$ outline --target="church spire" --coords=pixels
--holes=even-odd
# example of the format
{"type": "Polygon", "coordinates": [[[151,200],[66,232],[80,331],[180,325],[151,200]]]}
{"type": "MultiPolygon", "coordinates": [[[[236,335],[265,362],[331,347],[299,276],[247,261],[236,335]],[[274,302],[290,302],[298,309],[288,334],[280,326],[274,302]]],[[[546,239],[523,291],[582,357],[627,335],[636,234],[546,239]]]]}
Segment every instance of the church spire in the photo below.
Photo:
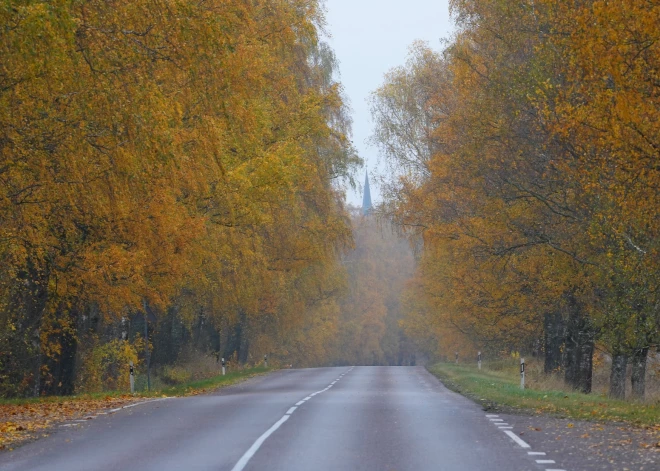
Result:
{"type": "Polygon", "coordinates": [[[365,171],[365,182],[363,200],[363,204],[362,209],[363,215],[367,215],[371,213],[372,207],[371,197],[369,184],[368,173],[369,172],[365,171]]]}

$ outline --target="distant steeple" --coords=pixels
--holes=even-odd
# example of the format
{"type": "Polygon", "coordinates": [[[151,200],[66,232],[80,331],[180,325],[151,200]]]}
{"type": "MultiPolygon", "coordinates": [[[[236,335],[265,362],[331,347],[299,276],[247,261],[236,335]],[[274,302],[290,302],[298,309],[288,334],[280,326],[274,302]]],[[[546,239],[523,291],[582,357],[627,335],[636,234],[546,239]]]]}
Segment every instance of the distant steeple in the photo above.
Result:
{"type": "Polygon", "coordinates": [[[362,209],[363,215],[367,215],[371,213],[372,207],[368,175],[368,171],[365,171],[365,184],[364,189],[363,204],[362,209]]]}

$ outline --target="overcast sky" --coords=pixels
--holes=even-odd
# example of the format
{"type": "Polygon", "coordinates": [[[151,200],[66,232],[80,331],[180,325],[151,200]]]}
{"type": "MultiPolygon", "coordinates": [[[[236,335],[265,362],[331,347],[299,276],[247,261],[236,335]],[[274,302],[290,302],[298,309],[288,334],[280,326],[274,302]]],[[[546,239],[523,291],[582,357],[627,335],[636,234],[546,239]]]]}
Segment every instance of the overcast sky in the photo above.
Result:
{"type": "MultiPolygon", "coordinates": [[[[377,164],[377,150],[365,142],[371,133],[372,126],[367,99],[371,93],[382,84],[384,75],[391,68],[404,64],[409,46],[417,39],[426,40],[433,49],[441,49],[441,39],[449,37],[452,31],[447,0],[326,0],[327,16],[327,29],[331,37],[327,40],[332,46],[340,62],[340,78],[353,110],[353,142],[371,172],[377,164]]],[[[349,190],[348,197],[349,203],[361,205],[361,188],[359,194],[349,190]]],[[[381,202],[378,190],[372,183],[371,192],[374,203],[381,202]]],[[[364,169],[358,180],[363,183],[364,169]]]]}

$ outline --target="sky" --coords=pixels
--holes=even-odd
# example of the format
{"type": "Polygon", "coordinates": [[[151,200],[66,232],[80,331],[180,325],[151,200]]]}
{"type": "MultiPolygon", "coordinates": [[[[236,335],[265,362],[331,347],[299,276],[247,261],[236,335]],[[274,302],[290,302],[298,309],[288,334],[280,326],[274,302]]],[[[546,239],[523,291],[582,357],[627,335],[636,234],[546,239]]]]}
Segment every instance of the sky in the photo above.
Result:
{"type": "MultiPolygon", "coordinates": [[[[442,50],[441,39],[450,37],[452,29],[447,0],[326,0],[327,40],[334,50],[339,61],[340,78],[353,111],[353,142],[371,173],[378,164],[378,150],[366,142],[371,133],[372,125],[367,98],[382,84],[386,71],[405,63],[409,46],[416,40],[425,40],[434,49],[442,50]]],[[[348,189],[347,199],[350,204],[361,206],[362,200],[361,186],[357,192],[348,189]]],[[[376,205],[381,199],[378,187],[370,181],[372,200],[376,205]]],[[[362,186],[364,180],[364,168],[357,177],[362,186]]]]}

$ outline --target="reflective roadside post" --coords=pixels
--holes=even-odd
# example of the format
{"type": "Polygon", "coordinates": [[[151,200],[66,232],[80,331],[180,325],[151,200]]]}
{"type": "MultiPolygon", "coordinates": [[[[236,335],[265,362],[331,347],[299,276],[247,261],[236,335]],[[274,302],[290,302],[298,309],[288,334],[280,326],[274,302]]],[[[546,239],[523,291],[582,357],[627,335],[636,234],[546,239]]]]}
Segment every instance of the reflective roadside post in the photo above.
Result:
{"type": "Polygon", "coordinates": [[[134,365],[133,361],[130,361],[129,366],[129,368],[130,390],[131,394],[134,394],[134,365]]]}
{"type": "Polygon", "coordinates": [[[520,372],[521,378],[520,388],[524,390],[525,388],[525,362],[524,358],[521,358],[520,368],[520,372]]]}
{"type": "Polygon", "coordinates": [[[458,352],[455,352],[455,363],[457,364],[459,363],[458,356],[459,356],[458,352]]]}
{"type": "Polygon", "coordinates": [[[265,353],[264,358],[264,364],[265,368],[268,368],[268,363],[267,356],[265,353]]]}
{"type": "Polygon", "coordinates": [[[481,370],[482,362],[481,355],[481,351],[479,351],[478,354],[478,369],[481,370]]]}
{"type": "Polygon", "coordinates": [[[222,375],[224,376],[226,373],[226,362],[224,356],[221,360],[222,368],[222,375]]]}

